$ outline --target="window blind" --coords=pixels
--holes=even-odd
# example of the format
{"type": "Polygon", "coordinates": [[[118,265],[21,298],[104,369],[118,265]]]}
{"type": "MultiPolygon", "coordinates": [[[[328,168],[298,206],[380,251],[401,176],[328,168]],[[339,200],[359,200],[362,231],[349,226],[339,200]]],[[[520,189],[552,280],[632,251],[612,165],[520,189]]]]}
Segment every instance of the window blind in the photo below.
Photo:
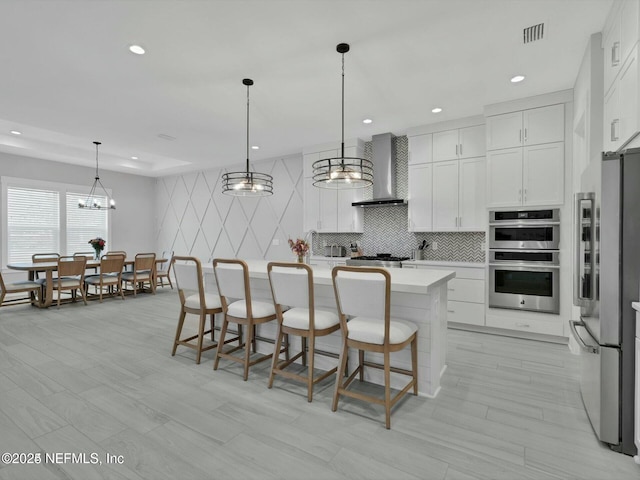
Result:
{"type": "Polygon", "coordinates": [[[51,253],[60,251],[60,209],[59,192],[39,189],[8,187],[7,192],[7,239],[8,263],[31,261],[32,253],[51,253]]]}
{"type": "MultiPolygon", "coordinates": [[[[108,226],[107,209],[101,210],[91,210],[78,208],[78,200],[86,200],[87,196],[86,194],[66,192],[66,251],[69,256],[78,252],[90,252],[94,250],[88,242],[92,239],[99,237],[107,240],[108,226]]],[[[102,205],[107,205],[107,198],[96,196],[100,201],[102,205]]],[[[107,250],[108,246],[104,248],[107,250]]]]}

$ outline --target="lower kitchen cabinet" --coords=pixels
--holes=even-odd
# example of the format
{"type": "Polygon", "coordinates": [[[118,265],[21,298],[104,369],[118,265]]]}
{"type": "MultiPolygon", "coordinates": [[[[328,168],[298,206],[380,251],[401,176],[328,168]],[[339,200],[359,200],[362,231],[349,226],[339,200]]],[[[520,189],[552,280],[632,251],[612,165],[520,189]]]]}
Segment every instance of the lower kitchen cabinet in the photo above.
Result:
{"type": "Polygon", "coordinates": [[[485,267],[483,263],[478,267],[461,267],[444,265],[440,262],[414,261],[410,262],[403,262],[403,268],[419,268],[445,270],[452,270],[456,272],[456,277],[448,282],[447,320],[449,324],[463,324],[481,326],[485,326],[485,267]]]}
{"type": "Polygon", "coordinates": [[[564,336],[564,330],[562,321],[558,315],[502,309],[491,308],[487,310],[486,321],[486,326],[489,327],[546,335],[558,336],[559,337],[564,336]]]}

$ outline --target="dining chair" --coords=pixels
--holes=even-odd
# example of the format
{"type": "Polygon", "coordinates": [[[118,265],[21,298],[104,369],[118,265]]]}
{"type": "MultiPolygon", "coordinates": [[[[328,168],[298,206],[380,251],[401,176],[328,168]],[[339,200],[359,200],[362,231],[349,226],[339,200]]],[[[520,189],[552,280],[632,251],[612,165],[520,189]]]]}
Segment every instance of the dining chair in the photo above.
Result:
{"type": "MultiPolygon", "coordinates": [[[[60,257],[59,253],[38,253],[32,255],[32,263],[36,264],[37,263],[53,263],[57,262],[60,257]]],[[[40,283],[44,283],[44,279],[40,279],[37,271],[35,271],[34,280],[40,283]]]]}
{"type": "Polygon", "coordinates": [[[0,273],[0,306],[15,305],[29,303],[33,304],[36,299],[40,298],[41,292],[41,284],[37,282],[28,280],[15,282],[5,283],[1,271],[0,273]],[[6,294],[17,294],[20,293],[29,293],[29,297],[12,298],[5,300],[6,294]]]}
{"type": "MultiPolygon", "coordinates": [[[[86,265],[86,257],[82,256],[77,257],[69,256],[61,256],[58,260],[58,277],[52,279],[52,289],[57,291],[57,306],[60,307],[61,297],[61,292],[68,289],[74,295],[75,291],[79,290],[82,296],[84,304],[87,305],[84,284],[84,280],[86,265]]],[[[42,286],[46,288],[46,280],[42,286]]]]}
{"type": "Polygon", "coordinates": [[[132,271],[127,271],[122,274],[122,281],[125,283],[131,283],[132,285],[134,296],[136,296],[138,288],[144,290],[144,284],[148,282],[151,293],[155,294],[155,253],[138,253],[136,255],[132,271]]]}
{"type": "Polygon", "coordinates": [[[98,274],[86,276],[84,280],[85,286],[91,285],[99,291],[99,302],[103,303],[103,291],[105,286],[111,294],[115,286],[123,301],[125,298],[122,283],[122,277],[125,258],[122,254],[113,254],[105,255],[100,259],[100,270],[98,274]]]}
{"type": "Polygon", "coordinates": [[[160,286],[164,287],[163,279],[167,278],[169,284],[172,290],[173,287],[170,275],[171,268],[173,264],[171,260],[174,254],[174,251],[163,251],[160,258],[169,260],[166,262],[162,262],[157,265],[156,278],[156,284],[159,279],[160,283],[160,286]]]}
{"type": "Polygon", "coordinates": [[[287,360],[280,362],[278,353],[274,351],[268,387],[272,388],[275,374],[287,378],[305,383],[307,387],[307,395],[308,403],[312,401],[314,385],[337,371],[337,366],[314,378],[314,357],[316,353],[335,357],[335,355],[315,349],[315,338],[325,336],[337,331],[340,327],[338,316],[334,311],[315,308],[313,272],[309,265],[298,263],[270,262],[267,266],[267,271],[278,322],[278,327],[275,346],[282,345],[283,335],[296,335],[301,337],[301,351],[287,360]],[[285,369],[301,357],[303,366],[308,366],[307,374],[304,376],[285,369]]]}
{"type": "Polygon", "coordinates": [[[418,394],[417,371],[417,325],[409,321],[390,318],[390,274],[386,269],[377,267],[357,267],[337,266],[332,269],[332,278],[340,322],[342,337],[342,346],[331,411],[337,411],[339,397],[342,395],[385,406],[385,427],[390,430],[390,410],[412,387],[414,396],[418,394]],[[380,369],[384,370],[384,399],[347,389],[357,374],[360,381],[364,380],[364,366],[380,369]],[[389,354],[402,350],[410,344],[412,370],[391,367],[389,354]],[[411,381],[391,399],[390,372],[411,376],[411,381]],[[358,366],[347,379],[343,379],[347,365],[348,348],[355,348],[359,351],[358,366]],[[365,361],[365,352],[377,352],[383,355],[383,364],[365,361]]]}
{"type": "MultiPolygon", "coordinates": [[[[243,380],[247,380],[249,367],[272,358],[273,354],[260,356],[254,360],[250,360],[252,347],[255,354],[256,350],[256,326],[277,319],[274,303],[252,300],[251,296],[248,266],[243,260],[235,259],[214,259],[212,264],[223,311],[223,322],[214,361],[214,371],[218,368],[220,357],[243,364],[243,380]],[[239,333],[239,345],[224,351],[226,333],[230,322],[237,324],[239,333]],[[244,349],[244,354],[242,358],[231,354],[240,349],[244,349]],[[242,343],[242,326],[246,326],[246,332],[242,343]]],[[[283,348],[277,345],[275,351],[286,353],[288,359],[288,337],[283,348]]]]}
{"type": "MultiPolygon", "coordinates": [[[[192,349],[196,350],[196,363],[200,364],[202,352],[204,352],[217,347],[217,342],[204,346],[204,336],[210,333],[214,341],[215,315],[223,312],[220,298],[217,294],[205,292],[204,280],[201,263],[198,258],[187,256],[173,256],[171,262],[173,268],[176,285],[179,295],[181,307],[179,318],[172,350],[172,356],[175,356],[178,345],[182,345],[192,349]],[[197,315],[199,319],[197,334],[181,338],[184,325],[187,314],[197,315]],[[210,329],[205,330],[207,314],[210,318],[210,329]]],[[[226,343],[236,340],[232,339],[226,343]]]]}

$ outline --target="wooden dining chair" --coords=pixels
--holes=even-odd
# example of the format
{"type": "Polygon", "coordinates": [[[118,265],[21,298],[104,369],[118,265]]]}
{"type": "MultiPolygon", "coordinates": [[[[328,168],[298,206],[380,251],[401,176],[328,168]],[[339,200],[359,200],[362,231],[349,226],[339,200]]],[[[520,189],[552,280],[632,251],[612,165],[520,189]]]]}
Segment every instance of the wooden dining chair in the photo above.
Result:
{"type": "Polygon", "coordinates": [[[385,406],[385,425],[389,430],[391,408],[412,388],[414,396],[418,394],[417,349],[417,325],[408,321],[390,318],[390,274],[386,269],[377,267],[357,267],[337,266],[332,269],[332,278],[342,333],[342,347],[332,406],[332,412],[337,410],[339,397],[343,395],[385,406]],[[364,380],[364,366],[380,369],[384,370],[384,399],[347,389],[357,374],[360,381],[364,380]],[[402,350],[410,344],[412,370],[391,367],[389,354],[402,350]],[[410,380],[403,389],[392,398],[391,394],[390,379],[391,372],[411,376],[410,380]],[[344,379],[347,366],[347,356],[349,347],[359,351],[359,365],[348,378],[344,379]],[[377,352],[383,355],[383,364],[365,361],[365,352],[377,352]]]}
{"type": "MultiPolygon", "coordinates": [[[[178,344],[196,350],[196,363],[200,364],[202,352],[218,347],[214,339],[215,321],[215,315],[223,312],[220,298],[217,294],[205,292],[204,280],[201,263],[198,258],[186,256],[174,256],[171,261],[173,268],[176,285],[179,295],[181,307],[179,318],[172,350],[172,356],[175,356],[178,344]],[[197,315],[199,319],[197,333],[181,339],[184,325],[187,314],[197,315]],[[206,334],[211,334],[211,338],[214,342],[205,346],[204,339],[206,334]],[[205,331],[207,315],[210,317],[210,328],[205,331]]],[[[237,339],[226,340],[228,343],[237,339]]]]}
{"type": "Polygon", "coordinates": [[[125,258],[122,254],[113,254],[105,255],[100,259],[100,270],[98,274],[86,276],[84,281],[86,286],[93,285],[99,292],[99,302],[103,303],[103,294],[104,288],[108,289],[109,293],[114,293],[114,287],[124,301],[125,298],[122,283],[122,277],[125,258]]]}
{"type": "Polygon", "coordinates": [[[278,322],[278,327],[275,346],[281,345],[285,335],[296,335],[301,337],[301,351],[287,360],[280,362],[278,353],[274,351],[268,387],[272,388],[275,374],[307,384],[307,396],[308,402],[312,401],[314,384],[337,372],[337,366],[314,378],[314,358],[316,353],[334,357],[336,355],[314,349],[316,337],[325,336],[337,331],[340,327],[338,316],[335,311],[315,308],[313,272],[309,265],[297,263],[270,262],[267,266],[267,271],[278,322]],[[299,358],[302,358],[302,366],[308,366],[307,374],[304,376],[285,369],[299,358]]]}
{"type": "Polygon", "coordinates": [[[0,274],[0,306],[15,305],[29,303],[33,304],[38,299],[41,294],[41,284],[37,282],[28,280],[15,282],[5,283],[1,271],[0,274]],[[29,293],[29,297],[10,298],[6,300],[6,294],[17,294],[20,293],[29,293]]]}
{"type": "Polygon", "coordinates": [[[122,280],[125,284],[130,282],[132,285],[134,296],[136,296],[138,288],[144,291],[144,284],[148,282],[150,291],[155,295],[155,273],[156,267],[155,260],[156,256],[155,253],[138,253],[136,255],[132,271],[127,271],[122,274],[122,280]]]}
{"type": "Polygon", "coordinates": [[[163,251],[160,258],[169,260],[167,262],[159,263],[157,267],[156,276],[156,286],[159,279],[160,283],[160,286],[164,287],[164,278],[168,279],[168,283],[173,290],[173,287],[170,275],[171,270],[173,263],[171,260],[174,255],[174,251],[163,251]]]}
{"type": "MultiPolygon", "coordinates": [[[[224,316],[213,367],[216,371],[221,357],[243,364],[243,380],[247,380],[250,366],[272,358],[273,354],[260,356],[254,360],[250,360],[252,347],[255,354],[256,348],[256,326],[275,320],[277,316],[273,303],[261,301],[252,300],[251,295],[248,268],[246,262],[238,259],[213,259],[213,267],[224,316]],[[226,333],[230,322],[238,325],[241,338],[242,326],[246,326],[244,342],[239,338],[239,345],[224,351],[226,333]],[[244,354],[242,358],[231,354],[244,348],[244,354]]],[[[286,353],[288,359],[288,340],[283,348],[276,347],[276,351],[286,353]]]]}
{"type": "MultiPolygon", "coordinates": [[[[52,289],[57,291],[57,306],[60,307],[61,299],[61,292],[67,290],[71,292],[73,297],[74,291],[80,291],[84,304],[87,305],[86,296],[84,286],[84,280],[86,265],[86,257],[82,256],[78,257],[68,256],[63,256],[58,259],[58,277],[52,279],[52,289]]],[[[46,288],[46,280],[44,285],[46,288]]]]}

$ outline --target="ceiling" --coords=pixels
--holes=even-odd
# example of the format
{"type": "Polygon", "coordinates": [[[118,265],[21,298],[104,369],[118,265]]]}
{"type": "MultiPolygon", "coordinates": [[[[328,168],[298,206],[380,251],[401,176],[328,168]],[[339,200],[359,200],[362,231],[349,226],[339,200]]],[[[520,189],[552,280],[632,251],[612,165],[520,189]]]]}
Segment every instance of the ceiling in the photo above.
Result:
{"type": "Polygon", "coordinates": [[[345,137],[369,140],[371,135],[389,131],[400,136],[408,128],[482,113],[485,105],[573,87],[589,35],[602,29],[611,0],[161,0],[1,0],[0,9],[0,151],[79,165],[95,166],[94,140],[101,141],[100,168],[152,177],[223,166],[241,166],[246,158],[246,89],[241,80],[247,76],[256,82],[251,89],[251,144],[261,147],[250,152],[252,162],[301,152],[304,146],[340,140],[340,89],[341,59],[335,48],[339,42],[350,43],[351,51],[345,55],[345,137]],[[545,22],[545,37],[540,41],[523,45],[523,28],[545,22]],[[134,43],[145,47],[146,55],[133,55],[127,48],[134,43]],[[524,82],[512,85],[509,80],[515,74],[527,75],[524,82]],[[445,109],[439,114],[430,113],[435,105],[445,109]],[[362,124],[364,118],[374,119],[371,125],[362,124]],[[17,129],[22,135],[8,133],[17,129]]]}

